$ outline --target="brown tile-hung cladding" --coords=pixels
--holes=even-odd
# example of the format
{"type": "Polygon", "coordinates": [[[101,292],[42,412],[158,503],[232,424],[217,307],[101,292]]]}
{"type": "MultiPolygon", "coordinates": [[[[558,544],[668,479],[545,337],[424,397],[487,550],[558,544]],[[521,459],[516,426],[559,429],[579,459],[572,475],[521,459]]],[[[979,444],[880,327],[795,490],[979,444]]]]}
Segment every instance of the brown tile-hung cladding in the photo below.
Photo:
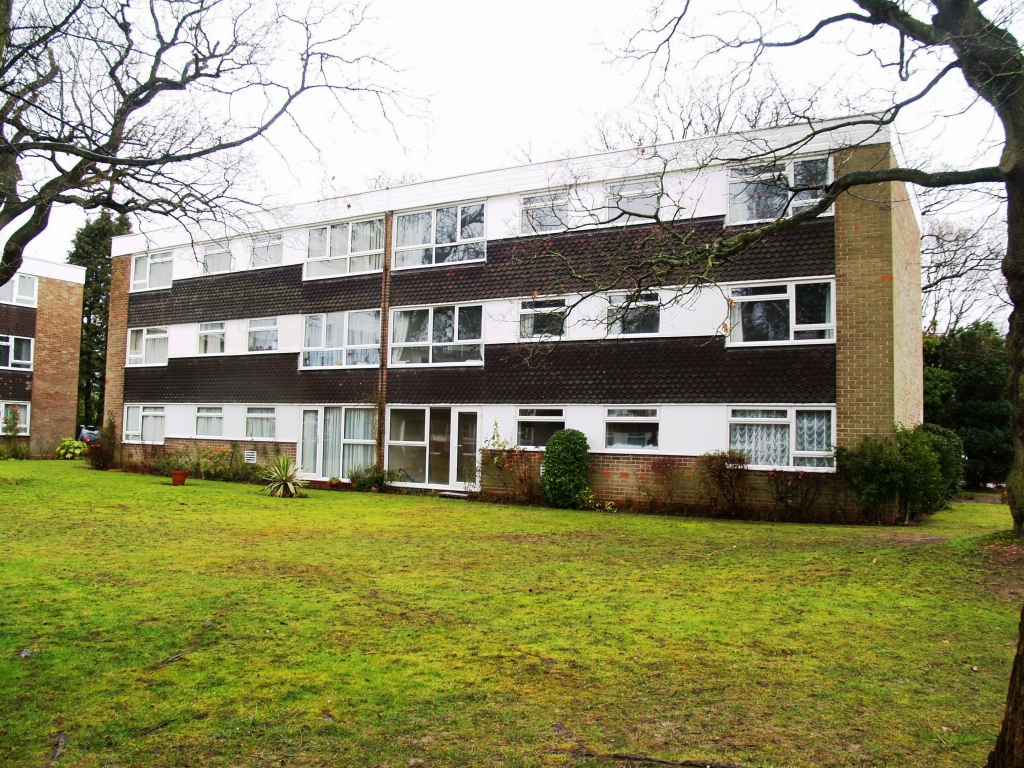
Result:
{"type": "MultiPolygon", "coordinates": [[[[397,306],[462,301],[566,292],[590,287],[567,278],[571,269],[583,275],[602,279],[614,274],[613,263],[627,255],[632,259],[664,250],[675,241],[649,227],[630,227],[587,231],[555,236],[492,240],[487,243],[487,262],[479,265],[448,265],[392,273],[391,304],[397,306]]],[[[806,223],[769,238],[713,272],[716,281],[757,280],[835,274],[834,225],[830,217],[806,223]]],[[[680,225],[693,228],[688,244],[708,243],[724,234],[721,217],[714,217],[680,225]]]]}
{"type": "Polygon", "coordinates": [[[835,403],[836,382],[834,345],[743,349],[726,349],[720,339],[693,337],[683,339],[573,342],[561,342],[544,350],[516,345],[487,345],[484,367],[452,368],[389,369],[389,402],[402,404],[457,403],[516,403],[520,404],[567,403],[637,404],[646,403],[768,403],[776,402],[835,403]]]}
{"type": "Polygon", "coordinates": [[[32,373],[19,371],[0,371],[0,400],[30,401],[32,389],[32,373]]]}
{"type": "Polygon", "coordinates": [[[378,368],[343,371],[325,370],[299,371],[297,353],[284,353],[200,358],[171,358],[166,367],[125,368],[124,403],[352,403],[375,400],[378,380],[378,368]]]}
{"type": "Polygon", "coordinates": [[[12,335],[26,337],[35,337],[37,309],[33,308],[0,304],[0,335],[12,335]]]}
{"type": "Polygon", "coordinates": [[[130,294],[127,327],[198,322],[209,322],[247,318],[380,307],[381,279],[380,274],[302,281],[302,265],[288,266],[177,280],[170,289],[130,294]]]}

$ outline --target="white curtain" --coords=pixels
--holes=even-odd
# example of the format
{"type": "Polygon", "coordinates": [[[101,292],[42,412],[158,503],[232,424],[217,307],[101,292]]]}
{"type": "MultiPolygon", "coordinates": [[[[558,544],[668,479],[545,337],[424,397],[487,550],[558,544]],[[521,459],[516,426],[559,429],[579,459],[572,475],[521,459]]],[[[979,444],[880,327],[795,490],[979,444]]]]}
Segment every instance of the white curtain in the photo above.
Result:
{"type": "Polygon", "coordinates": [[[166,364],[168,357],[168,339],[165,335],[161,337],[147,337],[145,343],[145,364],[166,364]]]}
{"type": "Polygon", "coordinates": [[[131,434],[138,434],[140,430],[140,406],[130,406],[126,409],[125,426],[125,432],[131,434]]]}
{"type": "Polygon", "coordinates": [[[251,408],[247,410],[246,427],[246,437],[252,438],[273,439],[276,435],[276,420],[274,408],[251,408]]]}
{"type": "Polygon", "coordinates": [[[172,262],[169,260],[165,261],[149,263],[149,288],[163,288],[170,287],[172,280],[172,262]]]}
{"type": "Polygon", "coordinates": [[[365,311],[349,312],[348,317],[347,345],[352,346],[378,345],[380,341],[380,314],[378,309],[373,311],[365,311]]]}
{"type": "Polygon", "coordinates": [[[374,427],[375,417],[374,410],[369,408],[350,408],[346,410],[344,436],[346,440],[375,440],[374,427]]]}
{"type": "Polygon", "coordinates": [[[348,255],[349,251],[348,234],[349,228],[349,224],[331,225],[331,231],[330,254],[332,258],[344,256],[348,255]]]}
{"type": "Polygon", "coordinates": [[[316,460],[318,437],[317,433],[318,427],[318,412],[314,410],[303,411],[302,430],[302,468],[305,473],[316,473],[316,460]]]}
{"type": "Polygon", "coordinates": [[[384,227],[381,219],[371,221],[353,223],[352,228],[352,253],[358,253],[368,251],[383,250],[383,243],[384,227]]]}
{"type": "Polygon", "coordinates": [[[796,427],[795,450],[802,452],[806,451],[827,452],[831,450],[831,411],[796,411],[796,427]]]}
{"type": "Polygon", "coordinates": [[[344,313],[337,312],[326,315],[324,348],[328,349],[341,349],[344,345],[344,313]]]}
{"type": "Polygon", "coordinates": [[[432,212],[423,212],[396,217],[397,240],[397,247],[432,244],[432,212]]]}
{"type": "Polygon", "coordinates": [[[731,424],[730,429],[730,448],[744,453],[748,458],[749,465],[757,466],[789,466],[789,424],[731,424]]]}
{"type": "Polygon", "coordinates": [[[342,471],[342,477],[348,478],[352,477],[353,472],[375,464],[374,446],[369,444],[347,443],[344,446],[344,463],[342,471]]]}
{"type": "Polygon", "coordinates": [[[196,430],[196,434],[202,436],[213,436],[217,437],[222,436],[222,412],[220,408],[211,408],[197,407],[196,430]]]}
{"type": "Polygon", "coordinates": [[[319,348],[323,346],[323,319],[321,315],[311,315],[305,317],[304,336],[304,347],[309,348],[319,348]]]}
{"type": "Polygon", "coordinates": [[[327,227],[311,229],[308,232],[307,259],[320,259],[327,256],[326,245],[327,227]]]}
{"type": "Polygon", "coordinates": [[[342,407],[329,407],[324,409],[323,454],[323,459],[321,473],[323,477],[342,477],[341,468],[342,440],[342,407]]]}
{"type": "Polygon", "coordinates": [[[143,442],[158,443],[162,443],[164,438],[164,417],[162,409],[149,413],[143,412],[142,420],[141,438],[143,442]]]}

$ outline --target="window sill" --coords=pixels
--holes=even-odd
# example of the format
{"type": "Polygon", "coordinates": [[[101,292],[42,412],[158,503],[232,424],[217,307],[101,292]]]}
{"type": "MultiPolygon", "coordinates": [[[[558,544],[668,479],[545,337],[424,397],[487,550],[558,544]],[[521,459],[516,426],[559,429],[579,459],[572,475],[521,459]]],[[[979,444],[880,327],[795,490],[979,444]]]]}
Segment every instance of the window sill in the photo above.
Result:
{"type": "Polygon", "coordinates": [[[265,438],[257,437],[251,437],[247,436],[241,439],[240,442],[248,442],[271,443],[278,442],[276,437],[265,438]]]}
{"type": "Polygon", "coordinates": [[[745,469],[756,471],[763,471],[790,472],[794,473],[801,472],[826,473],[836,473],[836,467],[800,467],[789,465],[774,466],[754,465],[747,465],[745,469]]]}
{"type": "Polygon", "coordinates": [[[165,444],[163,441],[158,442],[148,441],[138,441],[123,439],[121,444],[130,445],[159,445],[161,446],[165,444]]]}
{"type": "Polygon", "coordinates": [[[37,308],[37,302],[28,303],[0,301],[0,305],[4,305],[20,307],[27,308],[37,308]]]}
{"type": "Polygon", "coordinates": [[[469,265],[477,265],[486,263],[486,259],[455,261],[427,264],[401,267],[395,266],[390,267],[392,272],[403,272],[430,269],[433,268],[450,268],[454,266],[469,265]]]}
{"type": "Polygon", "coordinates": [[[660,452],[660,447],[638,446],[628,446],[624,447],[605,447],[598,452],[621,454],[630,454],[639,452],[648,453],[656,453],[660,452]]]}
{"type": "Polygon", "coordinates": [[[126,363],[125,368],[146,368],[167,367],[168,363],[154,363],[150,364],[142,363],[126,363]]]}
{"type": "Polygon", "coordinates": [[[322,371],[327,370],[335,370],[339,371],[348,370],[357,370],[380,369],[380,364],[339,365],[327,366],[305,366],[300,364],[299,369],[300,371],[305,370],[322,371]]]}
{"type": "Polygon", "coordinates": [[[31,373],[34,369],[31,367],[0,366],[0,370],[7,371],[20,372],[31,373]]]}
{"type": "Polygon", "coordinates": [[[357,272],[348,272],[335,275],[314,276],[312,277],[307,275],[305,265],[311,262],[304,262],[303,273],[303,281],[313,281],[343,279],[350,277],[358,277],[377,274],[382,274],[383,270],[379,269],[357,272]]]}
{"type": "Polygon", "coordinates": [[[740,342],[732,341],[727,339],[726,344],[727,348],[779,347],[792,346],[823,345],[834,345],[837,341],[833,338],[830,339],[793,340],[789,341],[759,342],[740,342]]]}
{"type": "Polygon", "coordinates": [[[429,368],[477,367],[484,367],[484,361],[478,361],[474,362],[438,363],[389,363],[387,367],[390,369],[406,369],[429,368]]]}
{"type": "Polygon", "coordinates": [[[157,291],[168,290],[172,288],[173,284],[166,286],[162,287],[142,288],[131,288],[129,292],[131,294],[138,293],[153,292],[157,291]]]}
{"type": "MultiPolygon", "coordinates": [[[[756,220],[732,221],[727,219],[724,224],[725,227],[760,225],[766,224],[785,219],[793,218],[793,213],[781,219],[777,218],[772,218],[756,220]]],[[[834,216],[834,206],[829,206],[831,207],[811,220],[819,219],[827,216],[830,217],[834,216]]]]}

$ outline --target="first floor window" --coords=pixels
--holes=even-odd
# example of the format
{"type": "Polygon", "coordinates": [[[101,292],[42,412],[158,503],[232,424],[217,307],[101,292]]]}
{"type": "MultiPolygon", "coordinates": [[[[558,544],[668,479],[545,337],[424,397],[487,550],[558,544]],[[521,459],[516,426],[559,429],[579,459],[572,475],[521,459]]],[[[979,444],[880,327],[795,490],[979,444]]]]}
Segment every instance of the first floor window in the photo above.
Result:
{"type": "Polygon", "coordinates": [[[226,272],[230,270],[231,260],[231,256],[228,242],[218,243],[208,244],[204,246],[203,262],[203,274],[212,274],[226,272]]]}
{"type": "Polygon", "coordinates": [[[17,275],[0,288],[0,303],[16,304],[26,306],[36,306],[36,294],[37,280],[35,276],[29,275],[17,275]]]}
{"type": "Polygon", "coordinates": [[[565,299],[540,299],[521,302],[520,323],[520,338],[526,339],[562,336],[563,331],[567,314],[565,299]]]}
{"type": "Polygon", "coordinates": [[[397,365],[454,364],[478,363],[483,361],[482,328],[482,305],[469,306],[446,306],[394,311],[393,318],[391,363],[397,365]]]}
{"type": "Polygon", "coordinates": [[[133,257],[132,278],[132,290],[145,290],[171,287],[172,281],[172,251],[155,253],[140,254],[133,257]]]}
{"type": "Polygon", "coordinates": [[[0,368],[8,368],[30,370],[32,366],[33,339],[29,338],[6,336],[0,336],[0,368]]]}
{"type": "Polygon", "coordinates": [[[29,403],[15,402],[6,402],[1,404],[2,408],[3,425],[6,426],[9,420],[15,420],[17,424],[17,435],[27,435],[29,432],[29,403]]]}
{"type": "Polygon", "coordinates": [[[278,349],[278,336],[277,317],[248,320],[248,350],[252,352],[273,351],[278,349]]]}
{"type": "Polygon", "coordinates": [[[730,449],[744,453],[750,465],[756,467],[832,467],[834,462],[832,452],[833,438],[831,409],[758,408],[732,408],[730,414],[730,449]]]}
{"type": "Polygon", "coordinates": [[[659,212],[662,192],[662,181],[659,177],[649,179],[624,182],[611,186],[608,191],[607,214],[607,221],[622,224],[626,224],[653,220],[659,212]]]}
{"type": "Polygon", "coordinates": [[[246,407],[246,437],[256,439],[274,439],[276,435],[276,407],[246,407]]]}
{"type": "Polygon", "coordinates": [[[257,236],[252,242],[251,265],[253,269],[281,264],[283,260],[283,246],[281,233],[257,236]]]}
{"type": "Polygon", "coordinates": [[[543,448],[554,433],[565,428],[564,413],[564,408],[536,407],[538,408],[519,408],[517,423],[517,444],[522,447],[537,448],[543,448]]]}
{"type": "Polygon", "coordinates": [[[362,310],[305,316],[302,361],[302,367],[318,367],[379,365],[380,355],[380,310],[362,310]]]}
{"type": "Polygon", "coordinates": [[[223,433],[223,416],[222,407],[204,406],[199,406],[196,410],[196,436],[222,437],[223,433]]]}
{"type": "Polygon", "coordinates": [[[660,333],[660,299],[657,293],[645,293],[632,298],[625,295],[611,296],[609,300],[608,319],[610,333],[614,335],[655,334],[660,333]]]}
{"type": "Polygon", "coordinates": [[[393,266],[399,268],[422,266],[434,264],[483,260],[486,256],[485,229],[484,223],[485,203],[474,203],[467,205],[454,205],[430,210],[399,215],[395,217],[395,242],[393,266]]]}
{"type": "Polygon", "coordinates": [[[564,190],[556,192],[537,194],[523,197],[521,204],[521,235],[559,230],[568,228],[569,205],[568,192],[564,190]]]}
{"type": "Polygon", "coordinates": [[[656,450],[659,446],[659,425],[657,408],[632,408],[606,408],[606,448],[656,450]]]}
{"type": "Polygon", "coordinates": [[[132,329],[129,332],[128,355],[127,361],[128,365],[166,365],[168,358],[168,332],[166,327],[153,327],[132,329]]]}
{"type": "Polygon", "coordinates": [[[124,435],[125,442],[138,442],[156,444],[162,444],[164,440],[164,407],[160,406],[130,405],[125,408],[124,435]]]}
{"type": "Polygon", "coordinates": [[[371,220],[336,224],[308,230],[307,245],[307,261],[305,269],[305,278],[320,278],[355,273],[362,273],[382,270],[384,243],[384,220],[379,218],[371,220]]]}
{"type": "Polygon", "coordinates": [[[785,283],[734,287],[730,289],[731,311],[729,343],[764,343],[829,341],[835,338],[832,293],[833,285],[831,281],[817,282],[785,283]]]}
{"type": "Polygon", "coordinates": [[[199,326],[199,341],[198,350],[200,355],[217,354],[222,354],[225,350],[225,322],[214,322],[212,323],[201,323],[199,326]]]}

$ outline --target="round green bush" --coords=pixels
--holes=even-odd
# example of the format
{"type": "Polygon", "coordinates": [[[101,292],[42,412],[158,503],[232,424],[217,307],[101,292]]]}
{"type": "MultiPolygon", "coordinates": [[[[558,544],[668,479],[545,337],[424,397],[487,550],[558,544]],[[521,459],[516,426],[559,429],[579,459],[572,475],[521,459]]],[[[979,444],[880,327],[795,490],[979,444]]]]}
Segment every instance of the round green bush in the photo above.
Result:
{"type": "Polygon", "coordinates": [[[577,430],[568,429],[555,432],[548,441],[542,465],[543,471],[543,488],[545,497],[548,503],[556,507],[572,509],[582,508],[586,504],[588,487],[587,482],[587,472],[590,465],[589,448],[585,435],[577,430]]]}
{"type": "Polygon", "coordinates": [[[962,440],[954,431],[935,424],[924,423],[917,428],[931,438],[933,448],[938,456],[941,473],[946,483],[946,489],[947,499],[951,499],[958,494],[962,487],[964,474],[964,446],[962,440]]]}

